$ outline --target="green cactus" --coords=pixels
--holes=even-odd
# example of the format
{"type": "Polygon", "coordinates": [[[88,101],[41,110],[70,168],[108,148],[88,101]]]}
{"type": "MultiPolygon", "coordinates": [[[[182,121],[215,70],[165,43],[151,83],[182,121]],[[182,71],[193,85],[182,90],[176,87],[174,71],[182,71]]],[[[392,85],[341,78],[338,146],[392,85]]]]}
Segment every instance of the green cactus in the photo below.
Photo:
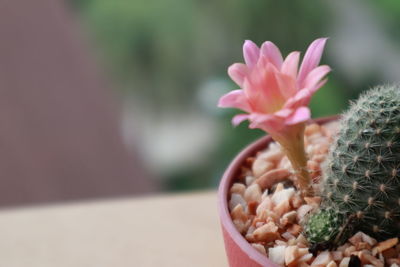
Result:
{"type": "Polygon", "coordinates": [[[305,230],[306,235],[311,239],[313,244],[321,244],[325,242],[328,242],[333,239],[337,236],[340,230],[341,225],[343,221],[341,214],[338,214],[335,209],[323,209],[325,210],[320,210],[314,214],[309,219],[307,226],[305,230]]]}
{"type": "Polygon", "coordinates": [[[362,95],[342,117],[339,133],[330,151],[324,170],[324,177],[321,190],[323,198],[320,211],[310,216],[304,227],[304,232],[311,244],[329,244],[329,247],[335,247],[343,242],[356,231],[361,231],[379,240],[397,236],[400,232],[400,86],[381,86],[370,90],[362,95]]]}

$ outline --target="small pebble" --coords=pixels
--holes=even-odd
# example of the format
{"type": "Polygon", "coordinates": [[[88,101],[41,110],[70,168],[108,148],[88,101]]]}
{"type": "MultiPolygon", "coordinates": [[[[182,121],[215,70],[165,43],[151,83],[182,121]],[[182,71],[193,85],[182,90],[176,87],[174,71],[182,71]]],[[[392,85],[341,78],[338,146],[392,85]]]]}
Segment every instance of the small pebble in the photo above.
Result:
{"type": "Polygon", "coordinates": [[[259,203],[261,202],[261,198],[262,194],[260,186],[257,184],[252,184],[254,185],[250,185],[245,191],[244,195],[244,199],[248,202],[252,202],[254,201],[259,203]]]}
{"type": "Polygon", "coordinates": [[[239,204],[243,206],[243,208],[245,208],[247,207],[247,203],[241,195],[237,194],[231,194],[231,198],[229,202],[229,209],[232,210],[239,204]]]}

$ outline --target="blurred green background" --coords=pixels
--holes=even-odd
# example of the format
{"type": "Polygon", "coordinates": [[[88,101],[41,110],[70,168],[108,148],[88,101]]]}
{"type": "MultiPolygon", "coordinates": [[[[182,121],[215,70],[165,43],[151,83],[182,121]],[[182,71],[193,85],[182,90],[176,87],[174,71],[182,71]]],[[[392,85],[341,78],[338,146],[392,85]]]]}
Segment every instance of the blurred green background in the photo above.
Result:
{"type": "Polygon", "coordinates": [[[348,100],[356,97],[363,90],[380,83],[397,82],[400,72],[400,37],[399,33],[400,2],[396,0],[366,1],[349,0],[343,1],[288,0],[284,1],[268,0],[212,0],[82,0],[70,2],[72,9],[77,13],[81,23],[96,51],[97,58],[121,99],[123,109],[121,116],[124,138],[145,160],[147,167],[165,189],[171,191],[215,187],[230,160],[246,145],[264,134],[257,130],[249,130],[246,123],[234,128],[229,123],[236,110],[217,109],[216,104],[220,96],[237,87],[226,74],[227,67],[235,62],[242,62],[242,44],[245,39],[251,39],[260,45],[264,40],[271,40],[280,47],[284,55],[293,50],[305,51],[310,42],[319,37],[330,37],[322,60],[322,64],[329,64],[333,70],[329,75],[329,81],[314,97],[311,104],[313,117],[317,117],[340,113],[348,104],[348,100]]]}

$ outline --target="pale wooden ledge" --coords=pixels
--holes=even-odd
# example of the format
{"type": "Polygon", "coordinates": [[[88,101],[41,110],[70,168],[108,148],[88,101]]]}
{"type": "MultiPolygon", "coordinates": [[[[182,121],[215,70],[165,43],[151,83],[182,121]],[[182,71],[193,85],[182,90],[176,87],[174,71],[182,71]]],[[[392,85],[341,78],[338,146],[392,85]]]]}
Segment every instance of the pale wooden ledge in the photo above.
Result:
{"type": "Polygon", "coordinates": [[[199,193],[92,202],[26,208],[0,211],[0,266],[15,267],[103,267],[122,267],[126,266],[133,267],[223,267],[227,266],[218,218],[216,192],[199,193]]]}

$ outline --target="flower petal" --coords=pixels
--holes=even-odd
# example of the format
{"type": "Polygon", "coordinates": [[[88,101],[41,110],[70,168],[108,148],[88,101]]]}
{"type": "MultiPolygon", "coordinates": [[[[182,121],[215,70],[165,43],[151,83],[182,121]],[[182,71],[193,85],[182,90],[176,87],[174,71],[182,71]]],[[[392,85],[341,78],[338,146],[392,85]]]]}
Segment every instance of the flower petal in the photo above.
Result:
{"type": "Polygon", "coordinates": [[[237,114],[239,115],[235,115],[232,120],[232,124],[235,126],[239,125],[242,122],[248,119],[249,117],[249,115],[247,114],[237,114]]]}
{"type": "Polygon", "coordinates": [[[331,69],[329,66],[325,65],[321,66],[320,66],[312,70],[307,76],[304,82],[304,87],[308,88],[310,89],[312,93],[318,90],[321,87],[318,87],[319,83],[331,70],[331,69]]]}
{"type": "Polygon", "coordinates": [[[309,72],[310,72],[316,67],[317,67],[320,61],[324,48],[327,38],[321,38],[312,42],[308,48],[306,52],[302,63],[300,69],[298,77],[298,84],[299,88],[303,88],[304,87],[303,83],[309,72]]]}
{"type": "Polygon", "coordinates": [[[297,90],[296,81],[294,77],[281,73],[277,72],[276,74],[275,72],[275,76],[279,86],[281,94],[282,94],[285,99],[288,99],[296,94],[297,90]]]}
{"type": "Polygon", "coordinates": [[[235,63],[228,68],[228,74],[234,82],[240,86],[242,89],[244,80],[248,72],[248,69],[246,65],[241,63],[235,63]]]}
{"type": "MultiPolygon", "coordinates": [[[[259,64],[254,68],[252,69],[250,74],[246,77],[243,83],[243,89],[246,96],[249,104],[254,112],[267,113],[272,113],[281,108],[284,104],[286,100],[281,93],[279,85],[275,75],[278,71],[272,63],[267,63],[266,67],[259,67],[259,64]]],[[[262,58],[258,63],[261,63],[262,58]]]]}
{"type": "Polygon", "coordinates": [[[261,54],[269,60],[276,68],[280,69],[282,64],[283,60],[281,53],[278,47],[273,43],[269,41],[267,41],[263,43],[261,47],[261,54]]]}
{"type": "Polygon", "coordinates": [[[283,106],[286,101],[286,99],[281,91],[280,84],[278,83],[277,76],[279,76],[278,71],[272,63],[268,63],[265,69],[262,70],[259,74],[259,80],[254,83],[255,88],[261,92],[261,94],[257,100],[258,105],[256,110],[259,111],[263,110],[265,112],[270,113],[274,112],[278,110],[283,106]]]}
{"type": "Polygon", "coordinates": [[[299,108],[290,116],[291,117],[286,118],[285,123],[287,125],[292,125],[307,121],[308,120],[311,118],[311,113],[309,108],[304,106],[299,108]]]}
{"type": "Polygon", "coordinates": [[[251,110],[246,97],[243,92],[243,90],[234,90],[224,95],[220,98],[218,103],[218,107],[229,108],[238,108],[248,112],[251,110]]]}
{"type": "Polygon", "coordinates": [[[317,90],[325,85],[328,79],[325,79],[321,81],[316,85],[316,90],[317,90]]]}
{"type": "Polygon", "coordinates": [[[295,79],[297,78],[298,66],[299,62],[300,52],[296,51],[291,53],[286,57],[286,58],[282,65],[281,70],[281,72],[290,76],[294,78],[295,79]]]}
{"type": "Polygon", "coordinates": [[[253,67],[257,62],[260,54],[260,50],[257,45],[253,42],[249,40],[246,40],[243,46],[243,53],[245,62],[248,67],[253,67]]]}
{"type": "Polygon", "coordinates": [[[271,114],[270,114],[251,113],[249,117],[250,122],[249,127],[250,128],[258,128],[263,130],[271,134],[278,132],[284,127],[284,120],[271,114]]]}
{"type": "Polygon", "coordinates": [[[282,109],[274,113],[274,115],[282,118],[285,118],[289,116],[293,113],[293,110],[288,108],[283,108],[285,109],[282,109]]]}
{"type": "Polygon", "coordinates": [[[296,93],[296,95],[286,101],[284,108],[288,108],[295,109],[301,106],[306,106],[308,105],[310,101],[312,96],[312,92],[307,88],[304,88],[296,93]]]}

